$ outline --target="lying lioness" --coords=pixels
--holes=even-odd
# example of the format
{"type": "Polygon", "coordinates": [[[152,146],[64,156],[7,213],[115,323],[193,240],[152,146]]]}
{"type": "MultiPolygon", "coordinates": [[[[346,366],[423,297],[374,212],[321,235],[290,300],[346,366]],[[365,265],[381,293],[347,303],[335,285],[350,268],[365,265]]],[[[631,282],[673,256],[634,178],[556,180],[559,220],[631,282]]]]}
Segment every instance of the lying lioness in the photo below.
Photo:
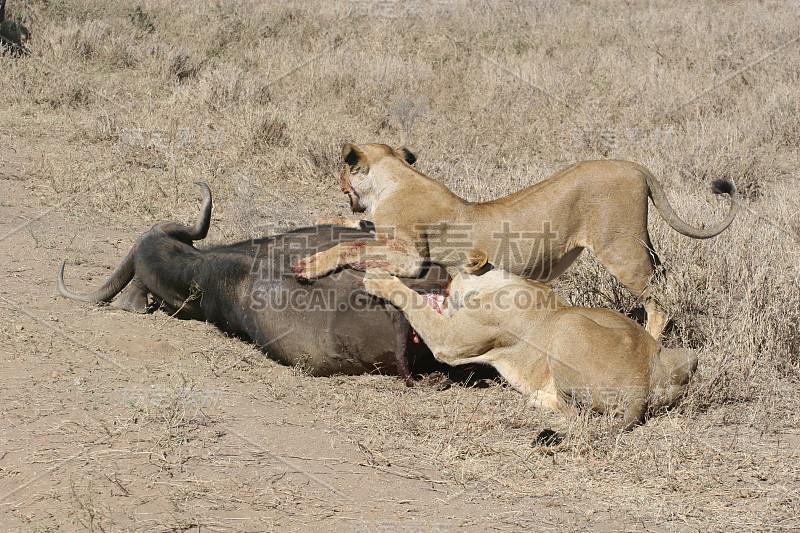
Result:
{"type": "Polygon", "coordinates": [[[487,254],[481,250],[469,253],[471,264],[453,277],[442,315],[433,309],[419,294],[403,285],[398,278],[368,271],[363,281],[367,292],[386,299],[403,311],[411,324],[439,361],[452,365],[483,363],[491,365],[516,389],[529,396],[534,406],[565,412],[578,405],[604,413],[623,414],[626,429],[643,422],[647,413],[674,405],[684,392],[697,364],[697,356],[689,349],[665,349],[637,323],[614,310],[571,307],[545,285],[496,269],[477,275],[486,266],[487,254]]]}
{"type": "Polygon", "coordinates": [[[497,267],[527,278],[546,282],[562,274],[585,248],[590,249],[609,271],[634,294],[642,298],[647,314],[647,330],[658,340],[667,319],[666,314],[655,298],[650,283],[659,261],[652,248],[647,226],[648,196],[669,225],[686,236],[702,239],[717,235],[730,225],[738,209],[738,193],[730,181],[720,180],[713,182],[712,191],[717,194],[728,193],[732,201],[728,214],[718,226],[706,229],[693,228],[680,219],[671,208],[658,181],[642,166],[627,161],[592,161],[575,164],[547,179],[517,193],[491,202],[475,204],[464,200],[411,166],[416,159],[408,149],[376,144],[357,146],[346,144],[343,148],[345,168],[341,176],[341,189],[349,196],[351,209],[354,213],[369,212],[377,229],[384,229],[376,241],[343,243],[300,261],[293,267],[296,274],[301,279],[317,278],[345,265],[360,269],[377,268],[394,275],[412,277],[419,274],[425,259],[447,266],[462,265],[467,251],[476,248],[488,250],[491,262],[497,267]]]}

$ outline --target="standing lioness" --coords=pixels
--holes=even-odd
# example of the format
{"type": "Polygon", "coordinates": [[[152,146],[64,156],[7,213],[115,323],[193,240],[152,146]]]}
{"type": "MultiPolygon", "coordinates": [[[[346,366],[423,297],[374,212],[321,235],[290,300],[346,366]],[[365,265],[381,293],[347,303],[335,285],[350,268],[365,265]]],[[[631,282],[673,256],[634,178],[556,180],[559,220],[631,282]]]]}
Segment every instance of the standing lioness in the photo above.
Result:
{"type": "Polygon", "coordinates": [[[467,254],[472,264],[454,275],[441,314],[428,305],[421,295],[403,285],[398,278],[376,277],[376,273],[367,272],[363,282],[367,292],[386,299],[403,311],[411,324],[439,361],[452,365],[479,363],[492,365],[514,388],[529,396],[533,405],[563,412],[571,410],[574,405],[581,405],[596,411],[623,415],[626,430],[643,422],[647,413],[673,406],[684,393],[697,365],[697,355],[689,349],[665,349],[637,323],[614,310],[571,307],[545,285],[497,269],[475,276],[486,263],[487,253],[477,250],[467,254]]]}
{"type": "Polygon", "coordinates": [[[738,193],[731,181],[715,180],[711,190],[717,194],[728,193],[731,197],[731,207],[725,219],[717,226],[706,229],[693,228],[675,214],[658,182],[646,168],[627,161],[587,161],[570,166],[547,179],[512,195],[486,203],[467,202],[411,166],[417,158],[407,149],[378,144],[356,145],[346,144],[343,148],[345,168],[341,176],[341,188],[348,195],[353,213],[369,212],[377,228],[391,228],[393,235],[379,234],[377,241],[344,243],[299,261],[294,267],[297,277],[307,279],[319,277],[346,265],[359,269],[376,268],[398,276],[418,276],[425,259],[448,266],[462,265],[467,251],[478,248],[488,251],[490,262],[500,268],[523,277],[546,282],[560,276],[585,248],[591,250],[611,274],[634,294],[642,298],[647,314],[647,330],[658,340],[667,318],[649,286],[659,260],[652,248],[647,226],[648,197],[671,227],[687,236],[700,239],[716,236],[730,225],[738,209],[738,193]]]}

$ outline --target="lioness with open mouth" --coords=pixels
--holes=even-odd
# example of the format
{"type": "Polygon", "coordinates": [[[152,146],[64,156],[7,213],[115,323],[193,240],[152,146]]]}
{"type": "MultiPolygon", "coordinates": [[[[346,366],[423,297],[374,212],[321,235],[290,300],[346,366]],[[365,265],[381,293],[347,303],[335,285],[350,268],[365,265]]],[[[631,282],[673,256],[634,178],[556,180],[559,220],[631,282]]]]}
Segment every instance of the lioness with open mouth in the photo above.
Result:
{"type": "Polygon", "coordinates": [[[585,248],[591,250],[611,274],[643,301],[647,316],[647,330],[658,340],[667,321],[666,313],[655,297],[651,282],[659,261],[652,247],[647,227],[648,197],[671,227],[687,236],[700,239],[716,236],[730,225],[738,210],[738,194],[732,182],[718,179],[711,188],[714,193],[731,195],[731,207],[724,220],[713,228],[697,229],[682,221],[671,208],[659,183],[645,167],[626,161],[587,161],[570,166],[547,179],[512,195],[487,203],[472,203],[461,199],[441,184],[419,172],[411,166],[417,158],[406,148],[395,149],[383,144],[347,145],[342,148],[345,166],[341,176],[341,188],[349,197],[353,213],[368,212],[377,228],[392,231],[379,233],[376,241],[343,243],[299,261],[292,267],[300,279],[317,278],[343,266],[359,269],[377,268],[393,275],[410,278],[419,275],[426,259],[447,266],[456,266],[464,262],[465,252],[477,247],[488,251],[491,262],[499,268],[526,278],[547,282],[562,274],[585,248]]]}
{"type": "Polygon", "coordinates": [[[428,305],[422,296],[403,285],[398,278],[369,270],[363,280],[367,292],[387,300],[403,311],[414,329],[439,361],[451,365],[482,363],[491,365],[516,389],[529,396],[532,405],[564,413],[579,405],[599,412],[622,415],[624,428],[628,429],[644,421],[646,414],[673,406],[684,393],[697,365],[696,354],[688,349],[668,349],[663,347],[636,322],[613,310],[576,307],[570,306],[545,285],[496,269],[486,272],[487,252],[476,250],[468,254],[470,264],[454,275],[441,314],[428,305]]]}

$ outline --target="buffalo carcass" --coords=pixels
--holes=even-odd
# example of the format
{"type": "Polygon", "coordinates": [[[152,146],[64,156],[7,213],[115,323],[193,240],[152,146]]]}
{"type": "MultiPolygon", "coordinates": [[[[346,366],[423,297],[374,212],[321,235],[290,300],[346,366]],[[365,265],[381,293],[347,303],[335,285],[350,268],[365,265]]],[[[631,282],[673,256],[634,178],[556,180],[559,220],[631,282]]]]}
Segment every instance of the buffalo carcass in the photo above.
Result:
{"type": "MultiPolygon", "coordinates": [[[[433,359],[425,346],[411,341],[410,327],[402,313],[388,303],[368,295],[363,288],[363,273],[346,269],[310,283],[296,281],[290,266],[299,259],[343,242],[374,239],[374,233],[331,225],[302,228],[284,234],[204,249],[194,248],[193,242],[205,238],[209,229],[212,205],[211,192],[204,183],[199,183],[205,195],[202,211],[192,227],[170,222],[160,223],[141,236],[112,276],[102,287],[87,295],[76,294],[67,289],[63,280],[64,262],[58,274],[58,291],[66,298],[86,302],[109,302],[125,311],[142,312],[160,307],[180,318],[204,320],[215,324],[224,331],[252,341],[273,358],[287,365],[299,365],[312,375],[353,374],[378,371],[402,376],[409,385],[413,383],[411,376],[415,361],[425,364],[433,359]]],[[[443,269],[432,265],[422,278],[405,280],[408,286],[422,292],[443,292],[449,279],[443,269]]]]}

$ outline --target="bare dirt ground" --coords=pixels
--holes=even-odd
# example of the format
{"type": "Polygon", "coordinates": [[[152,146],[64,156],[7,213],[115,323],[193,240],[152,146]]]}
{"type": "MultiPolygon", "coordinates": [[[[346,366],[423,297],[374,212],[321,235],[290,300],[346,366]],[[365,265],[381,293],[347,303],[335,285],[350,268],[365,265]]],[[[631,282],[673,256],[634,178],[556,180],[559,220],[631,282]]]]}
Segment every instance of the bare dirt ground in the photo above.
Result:
{"type": "MultiPolygon", "coordinates": [[[[8,531],[576,531],[780,531],[800,529],[800,372],[797,293],[800,232],[798,192],[797,11],[790,3],[612,4],[601,2],[457,5],[435,12],[379,14],[368,3],[276,6],[248,2],[186,9],[167,2],[128,4],[77,2],[16,2],[9,14],[32,30],[26,57],[0,56],[0,378],[0,529],[8,531]],[[411,143],[421,148],[419,167],[473,201],[513,192],[576,160],[611,156],[643,162],[662,178],[675,207],[693,223],[720,217],[725,202],[710,203],[706,189],[713,177],[733,178],[744,192],[742,212],[729,231],[711,242],[688,241],[652,216],[652,238],[679,286],[667,299],[676,323],[664,342],[699,349],[701,365],[685,403],[629,433],[619,434],[607,418],[587,415],[574,421],[528,408],[523,397],[499,381],[484,387],[406,387],[395,377],[374,375],[315,378],[268,360],[260,351],[203,323],[176,320],[161,312],[142,316],[65,300],[56,293],[55,274],[66,258],[68,286],[82,293],[105,282],[138,235],[160,220],[191,221],[198,207],[197,179],[209,182],[216,199],[209,242],[230,241],[347,213],[336,183],[341,141],[411,143]],[[554,449],[535,445],[534,436],[544,428],[564,429],[570,437],[554,449]]],[[[637,303],[587,256],[555,288],[574,302],[629,310],[637,303]]]]}

